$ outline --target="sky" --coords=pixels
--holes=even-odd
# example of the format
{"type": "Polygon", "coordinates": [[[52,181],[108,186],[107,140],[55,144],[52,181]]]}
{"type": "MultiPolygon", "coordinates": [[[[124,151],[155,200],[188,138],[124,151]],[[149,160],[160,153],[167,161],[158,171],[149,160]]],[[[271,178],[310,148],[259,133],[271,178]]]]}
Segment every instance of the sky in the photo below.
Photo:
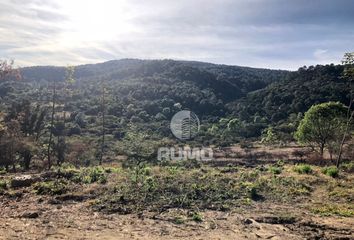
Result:
{"type": "Polygon", "coordinates": [[[332,63],[339,64],[344,53],[354,51],[354,1],[348,0],[174,0],[0,0],[0,59],[14,59],[17,66],[50,65],[57,65],[61,66],[94,63],[123,58],[193,60],[224,64],[267,68],[297,70],[300,66],[332,63]]]}

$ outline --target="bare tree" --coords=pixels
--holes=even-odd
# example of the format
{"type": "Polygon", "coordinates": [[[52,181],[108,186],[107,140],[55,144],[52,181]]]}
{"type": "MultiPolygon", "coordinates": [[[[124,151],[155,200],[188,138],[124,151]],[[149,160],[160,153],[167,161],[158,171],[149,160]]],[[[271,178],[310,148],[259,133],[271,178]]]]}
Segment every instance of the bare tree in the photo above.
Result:
{"type": "Polygon", "coordinates": [[[55,114],[55,110],[56,92],[56,82],[57,81],[53,80],[52,101],[51,114],[50,129],[49,136],[49,140],[47,150],[48,170],[49,169],[51,168],[51,152],[53,137],[54,119],[55,114]]]}

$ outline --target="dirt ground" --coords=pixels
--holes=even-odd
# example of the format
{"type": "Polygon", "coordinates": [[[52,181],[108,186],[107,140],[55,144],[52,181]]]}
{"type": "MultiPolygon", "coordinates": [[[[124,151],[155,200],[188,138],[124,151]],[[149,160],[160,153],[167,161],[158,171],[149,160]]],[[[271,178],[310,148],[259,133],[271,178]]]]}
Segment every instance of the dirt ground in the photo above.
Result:
{"type": "Polygon", "coordinates": [[[304,209],[286,205],[274,205],[270,203],[258,203],[229,212],[203,211],[203,222],[188,221],[182,224],[177,224],[172,221],[173,212],[182,210],[173,209],[162,214],[147,213],[126,215],[114,214],[110,215],[94,212],[89,206],[89,201],[83,202],[66,201],[59,204],[49,197],[39,197],[27,192],[20,197],[11,199],[5,198],[1,199],[0,220],[0,239],[107,239],[283,239],[353,239],[354,222],[353,218],[335,217],[321,217],[313,215],[304,209]],[[290,219],[281,216],[296,216],[290,219]]]}

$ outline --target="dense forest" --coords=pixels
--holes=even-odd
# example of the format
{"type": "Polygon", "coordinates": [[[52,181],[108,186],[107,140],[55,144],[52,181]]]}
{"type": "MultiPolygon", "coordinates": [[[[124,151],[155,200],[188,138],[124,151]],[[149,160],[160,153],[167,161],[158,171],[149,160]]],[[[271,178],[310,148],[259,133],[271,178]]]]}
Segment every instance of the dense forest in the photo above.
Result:
{"type": "Polygon", "coordinates": [[[71,152],[70,148],[76,148],[75,159],[78,151],[87,156],[81,158],[89,161],[102,160],[103,151],[112,156],[115,151],[120,151],[117,143],[131,133],[144,133],[146,138],[154,141],[175,142],[169,127],[171,117],[180,110],[187,109],[196,113],[201,121],[201,131],[191,144],[210,144],[224,146],[249,138],[258,140],[272,127],[280,141],[294,141],[293,135],[304,113],[314,104],[331,101],[349,102],[349,88],[342,76],[343,65],[332,65],[303,67],[294,72],[278,70],[261,69],[196,62],[165,60],[146,60],[124,59],[97,64],[84,65],[73,67],[57,67],[49,66],[29,67],[20,69],[21,80],[9,75],[0,82],[1,112],[7,113],[2,121],[16,120],[23,134],[31,139],[29,145],[33,147],[33,142],[41,142],[43,158],[51,151],[56,152],[55,158],[59,163],[64,160],[64,154],[71,152]],[[87,160],[88,154],[92,160],[87,160]]]}

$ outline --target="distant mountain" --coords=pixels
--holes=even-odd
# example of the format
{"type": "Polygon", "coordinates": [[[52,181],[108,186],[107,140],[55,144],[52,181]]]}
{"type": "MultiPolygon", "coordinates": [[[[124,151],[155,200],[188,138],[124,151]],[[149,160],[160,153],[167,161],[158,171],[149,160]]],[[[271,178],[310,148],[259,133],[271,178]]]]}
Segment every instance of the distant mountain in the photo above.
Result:
{"type": "MultiPolygon", "coordinates": [[[[107,81],[119,81],[134,78],[155,78],[159,77],[171,80],[188,81],[198,85],[202,88],[213,88],[223,99],[232,100],[236,99],[251,91],[263,88],[270,83],[284,78],[289,73],[285,71],[254,68],[222,65],[201,62],[187,61],[159,60],[121,59],[123,60],[115,60],[102,63],[77,66],[75,70],[75,77],[79,82],[92,81],[96,81],[101,78],[107,81]]],[[[38,67],[29,67],[21,69],[22,74],[24,79],[28,81],[62,81],[65,77],[65,67],[40,66],[38,67]]]]}

